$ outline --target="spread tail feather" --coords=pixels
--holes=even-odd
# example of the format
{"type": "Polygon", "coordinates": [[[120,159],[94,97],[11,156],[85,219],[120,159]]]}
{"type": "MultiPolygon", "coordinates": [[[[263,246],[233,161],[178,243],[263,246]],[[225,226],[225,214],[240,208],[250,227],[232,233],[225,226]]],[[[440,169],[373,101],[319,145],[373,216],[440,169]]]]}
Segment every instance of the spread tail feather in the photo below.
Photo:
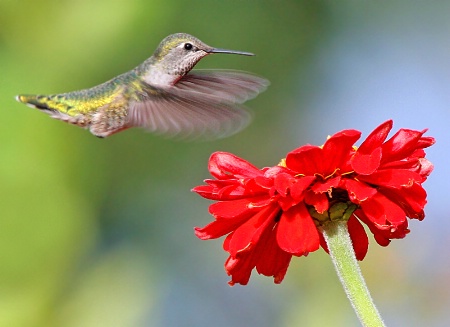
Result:
{"type": "Polygon", "coordinates": [[[19,95],[15,97],[17,101],[25,104],[30,107],[38,109],[44,112],[49,115],[53,118],[73,124],[79,126],[83,128],[87,128],[90,122],[85,119],[84,115],[79,114],[72,116],[67,113],[67,106],[66,106],[55,99],[56,96],[34,95],[19,95]]]}
{"type": "Polygon", "coordinates": [[[17,101],[25,104],[30,107],[42,110],[56,110],[51,108],[50,108],[48,103],[49,99],[49,97],[37,95],[19,95],[15,97],[17,101]]]}
{"type": "Polygon", "coordinates": [[[60,113],[66,115],[71,108],[71,106],[66,102],[64,97],[60,95],[16,95],[16,100],[27,105],[27,106],[38,109],[47,113],[48,114],[60,113]]]}

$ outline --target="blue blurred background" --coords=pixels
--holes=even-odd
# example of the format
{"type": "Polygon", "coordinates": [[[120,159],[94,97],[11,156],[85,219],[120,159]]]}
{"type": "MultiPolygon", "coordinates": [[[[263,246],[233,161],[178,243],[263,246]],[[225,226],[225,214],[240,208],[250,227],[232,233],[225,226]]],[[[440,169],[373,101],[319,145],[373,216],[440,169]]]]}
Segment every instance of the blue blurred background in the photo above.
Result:
{"type": "Polygon", "coordinates": [[[320,250],[304,258],[294,258],[282,285],[274,285],[271,279],[254,274],[248,286],[229,287],[223,265],[226,256],[220,240],[206,242],[196,239],[191,228],[209,223],[208,202],[188,191],[208,177],[207,160],[215,150],[230,151],[261,167],[276,164],[287,152],[305,143],[322,144],[328,135],[345,128],[358,128],[365,136],[385,119],[394,119],[396,129],[403,127],[418,129],[429,128],[428,135],[436,137],[438,143],[427,152],[436,169],[425,185],[429,195],[425,221],[411,223],[411,234],[382,249],[372,240],[368,255],[361,266],[371,292],[388,326],[449,326],[450,284],[448,185],[450,172],[450,33],[450,2],[357,1],[251,1],[39,0],[0,0],[0,103],[2,122],[0,133],[0,327],[181,326],[281,326],[358,326],[358,322],[346,298],[327,255],[320,250]],[[183,143],[163,139],[136,129],[99,140],[86,131],[58,121],[13,101],[17,93],[59,93],[94,86],[130,69],[149,57],[162,38],[174,32],[189,32],[212,46],[255,52],[257,57],[214,55],[203,60],[196,68],[223,68],[247,70],[267,77],[272,83],[267,91],[248,103],[256,115],[252,126],[231,138],[207,143],[183,143]]]}

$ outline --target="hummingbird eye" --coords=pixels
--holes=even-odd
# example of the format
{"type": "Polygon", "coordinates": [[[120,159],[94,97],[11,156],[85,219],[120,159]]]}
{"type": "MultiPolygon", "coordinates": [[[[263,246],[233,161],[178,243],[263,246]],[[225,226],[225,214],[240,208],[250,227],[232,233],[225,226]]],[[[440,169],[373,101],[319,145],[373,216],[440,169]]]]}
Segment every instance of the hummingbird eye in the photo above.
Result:
{"type": "Polygon", "coordinates": [[[184,49],[187,50],[192,50],[193,46],[191,43],[185,43],[184,45],[184,49]]]}

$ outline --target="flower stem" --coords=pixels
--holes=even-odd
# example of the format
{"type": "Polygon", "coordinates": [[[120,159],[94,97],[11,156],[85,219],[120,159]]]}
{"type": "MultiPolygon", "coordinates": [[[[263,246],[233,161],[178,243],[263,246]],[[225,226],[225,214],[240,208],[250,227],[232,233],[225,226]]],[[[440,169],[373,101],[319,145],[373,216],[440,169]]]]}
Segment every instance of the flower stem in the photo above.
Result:
{"type": "Polygon", "coordinates": [[[334,221],[328,223],[324,226],[322,226],[323,234],[327,243],[332,260],[345,291],[359,319],[363,326],[368,326],[372,327],[385,326],[380,315],[373,302],[364,280],[357,262],[352,244],[347,227],[347,221],[334,221]]]}

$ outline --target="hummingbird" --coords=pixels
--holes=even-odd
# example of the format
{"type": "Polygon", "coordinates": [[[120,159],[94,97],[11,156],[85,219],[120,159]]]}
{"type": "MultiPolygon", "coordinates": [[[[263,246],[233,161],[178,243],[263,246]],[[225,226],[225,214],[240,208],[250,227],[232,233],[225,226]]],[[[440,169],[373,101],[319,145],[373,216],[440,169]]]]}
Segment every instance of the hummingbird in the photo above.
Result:
{"type": "Polygon", "coordinates": [[[151,57],[135,68],[104,83],[88,89],[53,95],[17,95],[16,100],[46,113],[52,117],[89,130],[95,136],[103,138],[132,127],[142,127],[157,134],[188,139],[199,138],[213,139],[231,135],[245,127],[251,121],[251,113],[241,104],[265,90],[269,83],[266,79],[247,72],[232,70],[190,70],[204,57],[211,54],[230,54],[253,56],[253,53],[211,47],[192,35],[177,32],[163,39],[151,57]]]}

